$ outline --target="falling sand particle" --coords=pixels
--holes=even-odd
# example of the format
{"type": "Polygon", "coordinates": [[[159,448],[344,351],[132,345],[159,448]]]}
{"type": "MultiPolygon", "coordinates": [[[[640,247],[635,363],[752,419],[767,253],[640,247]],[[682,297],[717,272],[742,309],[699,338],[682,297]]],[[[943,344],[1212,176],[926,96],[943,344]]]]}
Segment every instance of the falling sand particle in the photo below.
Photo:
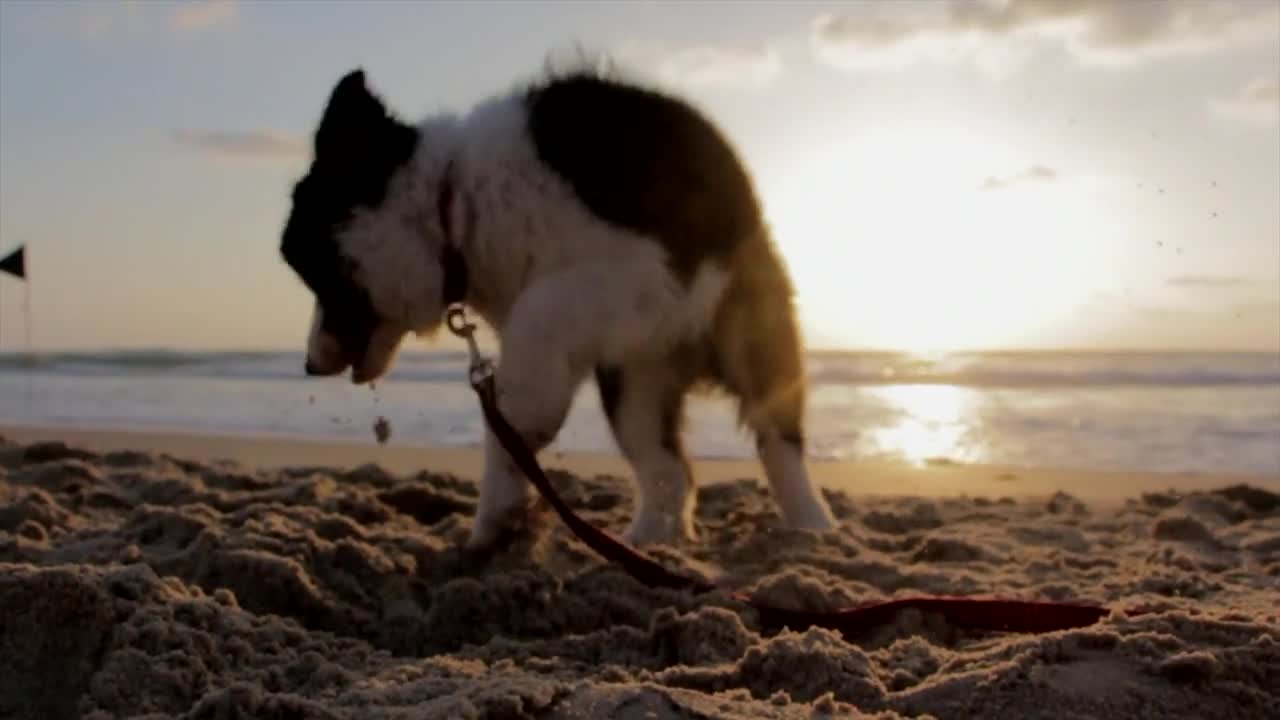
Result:
{"type": "Polygon", "coordinates": [[[385,444],[391,435],[391,426],[389,421],[383,416],[379,416],[375,421],[373,425],[374,434],[376,439],[379,444],[385,444]]]}

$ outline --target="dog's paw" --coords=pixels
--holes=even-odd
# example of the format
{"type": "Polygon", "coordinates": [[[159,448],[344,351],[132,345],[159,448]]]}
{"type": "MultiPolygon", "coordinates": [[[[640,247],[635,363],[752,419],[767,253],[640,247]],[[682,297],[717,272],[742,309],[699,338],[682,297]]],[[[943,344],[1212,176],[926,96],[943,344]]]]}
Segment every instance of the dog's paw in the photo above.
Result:
{"type": "Polygon", "coordinates": [[[784,519],[787,526],[792,529],[816,531],[827,531],[836,528],[838,524],[828,505],[820,499],[815,497],[811,502],[798,507],[791,507],[788,512],[784,513],[784,519]]]}
{"type": "Polygon", "coordinates": [[[696,542],[698,536],[691,519],[662,514],[642,512],[634,518],[627,530],[623,533],[623,538],[630,544],[637,547],[649,545],[675,545],[688,542],[696,542]]]}
{"type": "Polygon", "coordinates": [[[537,534],[546,527],[546,513],[541,502],[530,503],[521,503],[501,510],[477,513],[469,536],[464,546],[467,551],[477,552],[492,550],[507,546],[521,538],[537,534]]]}

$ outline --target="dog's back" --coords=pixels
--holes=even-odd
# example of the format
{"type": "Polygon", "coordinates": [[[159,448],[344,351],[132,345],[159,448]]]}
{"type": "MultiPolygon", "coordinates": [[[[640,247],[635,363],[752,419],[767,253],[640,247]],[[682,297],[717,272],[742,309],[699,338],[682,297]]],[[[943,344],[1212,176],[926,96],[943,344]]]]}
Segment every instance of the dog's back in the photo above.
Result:
{"type": "MultiPolygon", "coordinates": [[[[581,202],[599,217],[659,242],[672,272],[683,283],[691,283],[700,268],[710,264],[727,272],[729,280],[714,311],[708,334],[674,350],[670,371],[685,375],[686,383],[705,379],[722,385],[743,401],[743,421],[769,414],[795,415],[804,398],[798,335],[792,316],[792,286],[768,235],[754,187],[740,159],[716,127],[688,103],[660,93],[587,73],[558,79],[528,92],[529,131],[540,161],[568,182],[581,202]]],[[[799,437],[798,417],[788,421],[790,436],[799,437]]]]}
{"type": "Polygon", "coordinates": [[[759,233],[762,215],[751,182],[733,150],[715,127],[687,103],[655,92],[590,75],[574,75],[527,91],[528,130],[540,161],[569,183],[579,200],[597,216],[661,243],[672,269],[681,280],[688,282],[702,263],[711,262],[727,265],[741,244],[759,233]]]}

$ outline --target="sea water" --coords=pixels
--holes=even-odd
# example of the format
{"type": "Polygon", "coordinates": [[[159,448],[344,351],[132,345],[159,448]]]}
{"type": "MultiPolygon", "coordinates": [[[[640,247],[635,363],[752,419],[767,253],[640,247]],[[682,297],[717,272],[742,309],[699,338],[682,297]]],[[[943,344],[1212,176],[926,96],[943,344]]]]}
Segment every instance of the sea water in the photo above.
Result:
{"type": "MultiPolygon", "coordinates": [[[[1031,353],[958,354],[928,359],[905,354],[822,352],[807,357],[810,390],[806,423],[808,453],[813,458],[894,460],[912,463],[983,463],[1028,467],[1273,475],[1280,473],[1280,353],[1031,353]]],[[[466,355],[452,352],[403,354],[389,377],[373,388],[352,386],[346,378],[307,378],[300,353],[198,353],[134,351],[0,356],[0,423],[293,437],[373,443],[375,419],[386,416],[392,428],[391,444],[431,446],[477,446],[483,433],[480,412],[466,379],[466,355]]],[[[752,439],[736,423],[735,407],[726,397],[695,397],[689,402],[685,443],[695,457],[751,457],[754,453],[752,439]]],[[[590,380],[578,394],[554,450],[617,452],[590,380]]]]}

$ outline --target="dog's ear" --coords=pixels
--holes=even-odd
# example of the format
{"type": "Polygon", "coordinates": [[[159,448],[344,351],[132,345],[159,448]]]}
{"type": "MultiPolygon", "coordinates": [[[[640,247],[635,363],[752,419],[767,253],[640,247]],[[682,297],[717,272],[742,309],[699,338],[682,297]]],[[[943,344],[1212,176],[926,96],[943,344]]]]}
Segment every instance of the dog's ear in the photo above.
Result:
{"type": "Polygon", "coordinates": [[[357,67],[349,72],[341,78],[335,87],[335,93],[347,91],[367,91],[364,71],[362,67],[357,67]]]}
{"type": "Polygon", "coordinates": [[[367,88],[363,69],[357,68],[343,76],[334,87],[315,136],[314,147],[316,158],[339,167],[353,168],[369,157],[376,145],[380,133],[397,124],[389,115],[383,102],[367,88]]]}

